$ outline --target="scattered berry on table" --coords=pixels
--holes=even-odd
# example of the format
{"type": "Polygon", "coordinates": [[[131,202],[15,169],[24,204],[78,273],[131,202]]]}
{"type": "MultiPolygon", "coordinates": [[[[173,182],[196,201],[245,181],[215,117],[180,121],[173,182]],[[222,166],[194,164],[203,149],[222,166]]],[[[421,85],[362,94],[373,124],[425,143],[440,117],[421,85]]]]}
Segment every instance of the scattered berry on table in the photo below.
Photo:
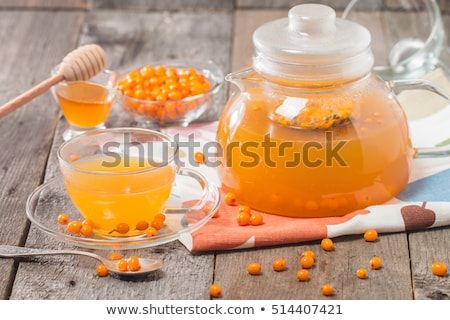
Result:
{"type": "Polygon", "coordinates": [[[362,279],[366,279],[368,274],[368,273],[367,269],[363,268],[359,268],[358,270],[357,268],[356,274],[358,278],[362,279]]]}
{"type": "Polygon", "coordinates": [[[302,269],[297,272],[297,279],[300,281],[308,281],[309,279],[309,271],[305,269],[302,269]]]}
{"type": "Polygon", "coordinates": [[[376,241],[378,237],[378,233],[377,231],[373,229],[369,229],[364,233],[364,237],[365,241],[370,242],[374,242],[376,241]]]}
{"type": "Polygon", "coordinates": [[[380,257],[376,256],[375,256],[370,259],[370,262],[369,262],[372,269],[377,270],[381,268],[383,264],[383,263],[380,257]]]}
{"type": "Polygon", "coordinates": [[[287,263],[285,259],[283,258],[277,258],[272,264],[273,270],[278,272],[283,271],[286,269],[287,265],[287,263]]]}
{"type": "Polygon", "coordinates": [[[334,289],[332,285],[330,284],[326,284],[321,287],[321,291],[324,296],[330,296],[334,295],[334,289]]]}
{"type": "Polygon", "coordinates": [[[323,250],[328,251],[332,251],[334,248],[334,244],[332,240],[328,238],[326,238],[321,241],[321,246],[323,250]]]}
{"type": "Polygon", "coordinates": [[[308,256],[312,257],[314,260],[315,256],[315,253],[311,250],[308,250],[304,251],[301,255],[301,257],[308,256]]]}
{"type": "Polygon", "coordinates": [[[315,262],[313,257],[309,256],[304,256],[300,258],[300,262],[301,266],[305,269],[309,269],[312,268],[315,262]]]}
{"type": "Polygon", "coordinates": [[[259,263],[249,263],[247,266],[247,272],[251,275],[257,275],[261,274],[261,264],[259,263]]]}
{"type": "Polygon", "coordinates": [[[218,298],[221,297],[222,293],[222,289],[220,285],[216,283],[215,283],[211,285],[209,289],[210,296],[214,298],[218,298]]]}
{"type": "Polygon", "coordinates": [[[436,261],[432,264],[431,269],[433,274],[439,276],[445,276],[447,273],[447,266],[445,263],[437,261],[436,261]]]}
{"type": "Polygon", "coordinates": [[[101,264],[99,265],[97,265],[96,270],[97,275],[100,277],[106,277],[108,275],[109,271],[105,265],[101,264]]]}

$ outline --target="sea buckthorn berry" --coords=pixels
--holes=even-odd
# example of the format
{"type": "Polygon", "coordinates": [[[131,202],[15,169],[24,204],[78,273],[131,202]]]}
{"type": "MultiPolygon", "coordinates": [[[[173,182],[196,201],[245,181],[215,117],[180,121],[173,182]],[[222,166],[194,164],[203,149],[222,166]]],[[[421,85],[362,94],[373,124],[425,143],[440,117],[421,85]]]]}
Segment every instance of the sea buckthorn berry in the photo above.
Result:
{"type": "Polygon", "coordinates": [[[70,162],[74,162],[80,159],[80,157],[76,154],[71,154],[70,157],[70,162]]]}
{"type": "Polygon", "coordinates": [[[166,218],[167,217],[163,214],[159,213],[160,214],[156,214],[154,218],[154,220],[156,220],[164,222],[166,218]]]}
{"type": "Polygon", "coordinates": [[[145,221],[139,221],[136,225],[136,229],[140,231],[144,231],[145,230],[149,227],[149,223],[145,221]]]}
{"type": "Polygon", "coordinates": [[[364,237],[365,241],[370,242],[374,242],[376,241],[378,237],[378,233],[377,231],[373,229],[369,229],[364,233],[364,237]]]}
{"type": "Polygon", "coordinates": [[[64,225],[68,223],[69,221],[69,215],[65,214],[61,214],[59,215],[58,215],[57,219],[58,223],[64,225]]]}
{"type": "Polygon", "coordinates": [[[255,213],[251,215],[250,220],[250,224],[254,226],[257,226],[263,224],[263,216],[259,213],[255,213]]]}
{"type": "Polygon", "coordinates": [[[308,281],[309,279],[309,271],[305,269],[302,269],[297,272],[297,279],[300,281],[308,281]]]}
{"type": "Polygon", "coordinates": [[[201,152],[195,152],[194,156],[195,162],[199,164],[203,164],[205,161],[204,154],[201,152]]]}
{"type": "Polygon", "coordinates": [[[151,223],[151,227],[155,228],[157,230],[161,230],[164,226],[164,221],[162,220],[156,219],[151,223]]]}
{"type": "Polygon", "coordinates": [[[277,258],[272,264],[274,271],[280,272],[285,270],[287,266],[287,263],[285,259],[283,258],[277,258]]]}
{"type": "Polygon", "coordinates": [[[381,268],[383,264],[383,263],[380,257],[376,256],[375,255],[370,261],[369,263],[371,267],[371,268],[376,270],[381,268]]]}
{"type": "Polygon", "coordinates": [[[153,227],[149,227],[145,232],[145,233],[147,237],[151,237],[155,236],[158,232],[158,230],[157,229],[153,227]]]}
{"type": "Polygon", "coordinates": [[[308,256],[312,257],[314,260],[315,256],[315,253],[311,250],[306,250],[308,251],[304,251],[301,255],[301,257],[308,256]]]}
{"type": "Polygon", "coordinates": [[[261,264],[259,263],[251,263],[247,265],[247,272],[251,275],[259,275],[261,272],[261,264]]]}
{"type": "Polygon", "coordinates": [[[128,271],[128,264],[127,260],[123,259],[120,259],[118,263],[118,267],[119,271],[125,272],[128,271]]]}
{"type": "Polygon", "coordinates": [[[99,265],[97,265],[96,270],[97,275],[100,277],[105,277],[107,276],[109,272],[108,268],[105,265],[101,264],[99,265]]]}
{"type": "Polygon", "coordinates": [[[222,289],[220,285],[216,283],[215,283],[211,285],[209,289],[210,296],[214,298],[218,298],[221,297],[222,293],[222,289]]]}
{"type": "Polygon", "coordinates": [[[433,274],[439,276],[445,276],[447,273],[447,266],[446,264],[442,262],[437,261],[432,264],[431,269],[433,274]]]}
{"type": "Polygon", "coordinates": [[[235,194],[231,192],[230,192],[225,195],[225,203],[228,205],[233,206],[237,205],[237,200],[235,194]]]}
{"type": "Polygon", "coordinates": [[[82,225],[81,229],[80,230],[81,235],[83,235],[85,237],[90,237],[93,233],[93,227],[89,225],[82,225]]]}
{"type": "Polygon", "coordinates": [[[247,213],[238,213],[237,218],[237,223],[241,226],[246,226],[250,224],[250,222],[251,216],[247,213]]]}
{"type": "Polygon", "coordinates": [[[85,226],[83,225],[88,225],[92,227],[93,229],[94,225],[93,221],[89,220],[83,220],[82,225],[85,226]]]}
{"type": "Polygon", "coordinates": [[[332,296],[334,293],[334,289],[332,285],[330,284],[326,284],[321,287],[321,291],[324,296],[332,296]]]}
{"type": "Polygon", "coordinates": [[[239,205],[238,212],[239,213],[244,213],[251,214],[251,208],[249,206],[245,205],[241,205],[240,207],[239,205]]]}
{"type": "Polygon", "coordinates": [[[328,238],[326,238],[321,241],[321,246],[323,250],[328,251],[332,251],[334,248],[334,244],[332,240],[328,238]]]}
{"type": "Polygon", "coordinates": [[[309,256],[303,256],[302,258],[301,256],[300,262],[301,266],[305,269],[311,269],[315,262],[313,257],[309,256]]]}
{"type": "Polygon", "coordinates": [[[113,260],[118,260],[122,259],[122,255],[119,253],[111,253],[108,258],[110,260],[115,261],[113,260]]]}
{"type": "Polygon", "coordinates": [[[139,271],[141,267],[140,264],[139,258],[136,256],[131,256],[128,260],[128,270],[131,271],[139,271]]]}
{"type": "Polygon", "coordinates": [[[362,279],[366,279],[368,274],[368,273],[367,269],[363,268],[359,268],[358,270],[357,268],[356,274],[358,278],[362,279]]]}
{"type": "Polygon", "coordinates": [[[124,223],[121,223],[117,225],[115,231],[119,233],[120,234],[124,234],[128,233],[130,228],[129,228],[128,224],[124,223]]]}
{"type": "Polygon", "coordinates": [[[80,221],[74,220],[75,221],[71,221],[67,226],[67,231],[72,234],[79,234],[82,227],[82,223],[80,221]]]}

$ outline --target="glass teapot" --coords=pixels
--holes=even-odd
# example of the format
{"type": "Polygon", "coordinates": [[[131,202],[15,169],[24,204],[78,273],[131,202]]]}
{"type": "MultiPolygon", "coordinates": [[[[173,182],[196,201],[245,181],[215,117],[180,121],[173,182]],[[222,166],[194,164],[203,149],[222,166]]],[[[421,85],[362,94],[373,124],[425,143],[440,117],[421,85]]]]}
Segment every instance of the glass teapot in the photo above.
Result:
{"type": "Polygon", "coordinates": [[[409,138],[407,122],[404,113],[396,99],[395,92],[411,89],[429,90],[446,98],[446,94],[425,80],[405,80],[385,82],[371,73],[373,58],[370,33],[362,26],[347,20],[338,19],[334,10],[328,6],[316,4],[302,4],[290,9],[288,17],[266,23],[258,28],[253,35],[255,50],[252,68],[228,75],[226,79],[240,88],[228,101],[219,123],[217,138],[222,150],[219,171],[224,191],[235,193],[238,202],[264,212],[294,217],[315,217],[338,216],[376,204],[386,202],[400,192],[408,182],[412,159],[416,156],[436,156],[450,154],[447,148],[414,149],[409,138]]]}

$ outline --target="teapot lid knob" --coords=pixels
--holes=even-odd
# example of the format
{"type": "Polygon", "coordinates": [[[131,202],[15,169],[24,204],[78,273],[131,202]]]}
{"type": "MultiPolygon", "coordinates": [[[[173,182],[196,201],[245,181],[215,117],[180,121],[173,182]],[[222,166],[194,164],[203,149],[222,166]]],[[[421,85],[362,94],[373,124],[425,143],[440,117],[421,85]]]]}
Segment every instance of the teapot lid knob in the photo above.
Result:
{"type": "Polygon", "coordinates": [[[334,33],[336,30],[336,12],[331,7],[319,4],[301,4],[303,5],[298,5],[290,9],[288,15],[288,27],[291,32],[298,34],[317,34],[334,33]]]}

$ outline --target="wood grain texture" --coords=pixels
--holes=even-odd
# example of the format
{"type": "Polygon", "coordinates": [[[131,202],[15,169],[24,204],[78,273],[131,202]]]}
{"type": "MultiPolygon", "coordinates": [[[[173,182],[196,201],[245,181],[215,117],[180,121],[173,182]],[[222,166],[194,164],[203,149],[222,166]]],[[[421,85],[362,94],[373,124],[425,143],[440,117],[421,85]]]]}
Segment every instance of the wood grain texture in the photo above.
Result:
{"type": "Polygon", "coordinates": [[[391,234],[382,236],[377,243],[367,243],[360,237],[342,237],[335,240],[335,250],[331,252],[322,251],[319,242],[279,247],[218,254],[216,258],[215,281],[221,284],[223,288],[223,296],[227,299],[278,299],[282,300],[297,299],[324,299],[320,291],[322,285],[330,283],[334,286],[336,294],[332,297],[326,297],[326,299],[411,299],[412,295],[406,238],[404,234],[391,234]],[[301,269],[299,262],[300,253],[306,250],[313,250],[316,254],[316,264],[310,271],[310,280],[306,282],[298,282],[296,278],[297,271],[301,269]],[[259,276],[249,276],[246,271],[246,265],[252,262],[260,262],[263,269],[263,274],[259,276]],[[288,269],[283,272],[275,272],[272,268],[272,262],[279,257],[284,257],[288,263],[288,269]],[[369,261],[375,254],[382,257],[385,263],[384,267],[379,270],[370,270],[369,261]],[[368,279],[362,280],[357,278],[355,274],[356,270],[362,267],[369,269],[368,279]]]}
{"type": "Polygon", "coordinates": [[[87,0],[89,3],[89,7],[95,9],[111,9],[145,11],[151,11],[155,10],[159,11],[174,10],[199,9],[224,9],[231,10],[234,6],[234,0],[172,0],[168,1],[154,0],[129,0],[125,1],[121,0],[87,0]]]}
{"type": "Polygon", "coordinates": [[[450,228],[444,228],[410,233],[408,238],[409,242],[413,280],[414,295],[415,299],[450,299],[450,276],[439,277],[432,274],[431,269],[432,262],[439,261],[446,263],[450,267],[450,253],[448,249],[450,246],[450,228]]]}
{"type": "MultiPolygon", "coordinates": [[[[133,253],[143,257],[155,257],[163,260],[164,266],[162,271],[141,282],[120,281],[111,277],[105,278],[97,278],[94,271],[95,262],[75,257],[56,258],[20,263],[11,296],[12,299],[198,299],[208,299],[208,288],[213,276],[214,254],[193,256],[178,241],[153,249],[136,250],[133,253]]],[[[231,35],[231,14],[224,12],[196,12],[167,14],[163,13],[140,14],[128,12],[106,11],[97,11],[89,14],[81,36],[81,44],[96,42],[103,46],[108,54],[112,69],[123,69],[125,62],[138,66],[150,63],[154,60],[168,58],[203,59],[214,57],[224,70],[228,70],[231,35]]],[[[60,248],[67,246],[50,238],[32,226],[25,246],[35,247],[60,248]]],[[[61,135],[67,125],[62,119],[56,133],[46,175],[46,180],[58,173],[56,151],[62,141],[61,135]]],[[[108,121],[108,126],[132,126],[137,124],[116,105],[112,115],[108,121]]],[[[219,115],[216,109],[213,116],[219,115]]],[[[52,210],[46,205],[45,210],[52,210]]],[[[104,255],[108,252],[98,252],[104,255]]],[[[38,206],[37,210],[44,210],[38,206]]]]}
{"type": "MultiPolygon", "coordinates": [[[[382,236],[378,243],[367,243],[360,237],[343,237],[336,240],[336,250],[332,252],[323,252],[318,243],[312,244],[291,245],[280,247],[247,251],[218,253],[216,257],[215,281],[222,284],[225,298],[230,299],[321,299],[320,287],[326,283],[332,283],[336,289],[336,294],[333,298],[348,299],[412,299],[411,277],[407,238],[406,234],[390,234],[382,236]],[[317,253],[317,265],[311,272],[311,280],[306,283],[296,283],[295,275],[299,268],[299,253],[309,248],[317,253]],[[370,272],[368,280],[360,280],[354,275],[358,267],[368,267],[369,261],[373,255],[380,255],[385,262],[385,266],[382,270],[370,272]],[[271,270],[271,262],[279,257],[285,257],[291,267],[287,272],[275,273],[271,270]],[[251,262],[261,262],[265,271],[263,276],[253,277],[246,274],[246,265],[251,262]]],[[[259,10],[237,10],[235,17],[235,35],[233,55],[233,70],[250,64],[252,55],[251,34],[255,28],[266,21],[281,17],[287,11],[259,10]]]]}
{"type": "Polygon", "coordinates": [[[254,9],[259,8],[263,8],[267,9],[274,8],[278,9],[285,8],[290,8],[296,5],[306,3],[319,3],[331,6],[336,9],[343,9],[347,4],[349,0],[318,0],[314,1],[302,0],[237,0],[237,8],[250,8],[254,9]]]}
{"type": "MultiPolygon", "coordinates": [[[[28,223],[24,211],[26,199],[31,191],[41,183],[59,113],[58,108],[52,104],[50,94],[46,94],[6,117],[0,120],[0,164],[0,226],[0,244],[21,245],[28,229],[28,223]]],[[[74,48],[84,14],[63,12],[0,11],[0,34],[2,70],[0,74],[0,103],[5,102],[48,76],[52,67],[68,52],[74,48]],[[58,30],[53,27],[59,25],[58,30]]],[[[14,275],[13,261],[0,259],[0,298],[7,298],[10,285],[14,275]]]]}
{"type": "Polygon", "coordinates": [[[87,9],[87,0],[0,0],[0,8],[11,8],[42,9],[52,9],[50,10],[57,9],[79,9],[83,10],[87,9]]]}

